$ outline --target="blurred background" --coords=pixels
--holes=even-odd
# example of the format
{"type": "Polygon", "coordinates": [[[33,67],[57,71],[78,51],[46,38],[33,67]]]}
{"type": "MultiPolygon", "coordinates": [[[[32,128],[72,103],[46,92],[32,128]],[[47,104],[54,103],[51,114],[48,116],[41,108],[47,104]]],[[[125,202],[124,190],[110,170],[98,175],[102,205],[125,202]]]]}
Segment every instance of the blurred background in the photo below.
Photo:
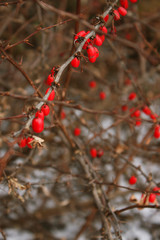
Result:
{"type": "Polygon", "coordinates": [[[90,63],[85,50],[82,51],[81,63],[79,68],[67,67],[62,74],[54,102],[50,104],[50,114],[45,120],[45,130],[39,134],[33,133],[32,129],[25,133],[26,137],[36,135],[44,140],[44,146],[30,149],[26,147],[21,149],[16,142],[18,138],[14,137],[14,133],[20,130],[24,126],[29,114],[38,102],[35,90],[29,82],[29,78],[43,96],[47,88],[46,80],[54,66],[61,66],[75,50],[78,45],[73,40],[76,33],[82,30],[88,31],[87,22],[92,23],[95,17],[103,13],[107,8],[109,3],[104,0],[74,0],[48,1],[28,0],[14,1],[0,1],[0,49],[1,53],[0,68],[0,170],[3,166],[3,162],[7,162],[7,166],[1,174],[0,199],[0,239],[15,240],[21,239],[26,240],[77,240],[102,239],[101,234],[102,227],[101,216],[98,210],[91,190],[91,186],[77,156],[83,153],[89,160],[97,177],[95,180],[101,182],[104,191],[109,199],[112,211],[125,210],[121,212],[116,212],[123,240],[160,240],[159,209],[159,194],[153,204],[141,201],[142,192],[147,197],[154,187],[159,185],[159,139],[155,139],[153,135],[155,125],[159,123],[159,105],[160,89],[159,68],[160,58],[159,52],[160,46],[160,2],[155,0],[138,1],[135,5],[129,1],[128,15],[115,22],[111,14],[107,24],[108,34],[102,46],[98,47],[99,55],[95,63],[90,63]],[[142,110],[139,120],[130,116],[130,109],[141,109],[147,104],[156,118],[149,118],[142,110]],[[91,147],[104,152],[102,157],[92,158],[90,151],[91,147]],[[130,186],[128,180],[134,174],[137,178],[136,186],[130,186]],[[135,92],[138,97],[133,101],[129,101],[128,97],[131,92],[135,92]],[[77,127],[81,129],[81,135],[76,137],[73,130],[77,127]],[[79,15],[85,22],[73,19],[79,15]],[[144,209],[137,208],[139,203],[144,204],[144,209]],[[73,148],[74,144],[81,146],[79,150],[73,148]],[[100,93],[105,93],[105,98],[101,100],[100,93]],[[97,84],[95,88],[90,86],[93,81],[97,84]],[[132,205],[136,206],[130,209],[124,209],[132,205]],[[123,111],[123,106],[127,106],[128,110],[123,111]],[[59,103],[62,99],[66,104],[59,103]],[[140,121],[139,127],[135,122],[140,121]],[[113,33],[113,26],[117,28],[113,33]]]}

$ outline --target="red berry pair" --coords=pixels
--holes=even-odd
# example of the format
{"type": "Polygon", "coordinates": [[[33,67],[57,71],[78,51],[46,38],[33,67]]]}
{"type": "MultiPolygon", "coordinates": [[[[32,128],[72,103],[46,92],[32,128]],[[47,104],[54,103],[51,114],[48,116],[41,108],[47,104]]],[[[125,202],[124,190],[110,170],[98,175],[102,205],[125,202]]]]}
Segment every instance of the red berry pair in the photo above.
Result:
{"type": "Polygon", "coordinates": [[[37,111],[35,115],[35,117],[32,121],[32,128],[34,132],[39,133],[43,131],[44,129],[44,116],[47,116],[49,114],[50,110],[48,105],[44,104],[41,108],[41,110],[37,111]]]}
{"type": "Polygon", "coordinates": [[[158,116],[157,114],[152,113],[148,106],[143,106],[145,107],[141,110],[147,115],[151,117],[150,118],[153,120],[156,120],[158,116]]]}
{"type": "Polygon", "coordinates": [[[30,144],[34,139],[31,137],[25,138],[25,137],[21,139],[18,144],[20,148],[25,148],[23,147],[28,146],[30,148],[32,148],[32,145],[30,144]]]}
{"type": "Polygon", "coordinates": [[[104,153],[102,149],[98,149],[98,150],[95,148],[91,148],[90,150],[90,154],[92,158],[94,158],[98,157],[98,158],[102,157],[104,153]]]}
{"type": "MultiPolygon", "coordinates": [[[[123,8],[127,9],[129,4],[128,5],[128,0],[120,0],[120,4],[123,8]]],[[[136,0],[129,0],[133,3],[136,3],[138,1],[136,0]]]]}

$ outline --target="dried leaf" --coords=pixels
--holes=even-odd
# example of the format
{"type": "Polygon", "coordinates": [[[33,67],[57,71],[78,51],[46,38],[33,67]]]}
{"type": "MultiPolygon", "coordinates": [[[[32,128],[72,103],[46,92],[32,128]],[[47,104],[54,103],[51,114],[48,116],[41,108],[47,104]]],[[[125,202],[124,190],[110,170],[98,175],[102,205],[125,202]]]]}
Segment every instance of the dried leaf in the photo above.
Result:
{"type": "Polygon", "coordinates": [[[22,190],[26,190],[26,186],[23,185],[19,183],[17,179],[15,178],[8,178],[8,188],[9,186],[8,194],[12,194],[14,197],[18,199],[22,202],[24,202],[24,198],[16,191],[17,189],[22,190]]]}
{"type": "Polygon", "coordinates": [[[134,194],[132,195],[131,196],[129,200],[130,202],[134,203],[138,203],[138,201],[134,194]]]}
{"type": "Polygon", "coordinates": [[[40,148],[44,147],[44,139],[41,138],[34,135],[33,136],[32,135],[33,139],[30,143],[33,148],[37,147],[40,148]]]}
{"type": "Polygon", "coordinates": [[[127,146],[123,144],[119,144],[116,148],[115,150],[117,154],[120,154],[126,150],[127,150],[128,147],[127,146]]]}

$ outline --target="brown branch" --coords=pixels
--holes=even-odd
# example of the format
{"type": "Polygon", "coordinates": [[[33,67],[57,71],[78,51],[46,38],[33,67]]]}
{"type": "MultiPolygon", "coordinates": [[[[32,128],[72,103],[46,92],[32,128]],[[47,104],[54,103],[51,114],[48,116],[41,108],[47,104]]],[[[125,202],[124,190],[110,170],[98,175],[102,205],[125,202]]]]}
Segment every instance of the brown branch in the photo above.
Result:
{"type": "MultiPolygon", "coordinates": [[[[134,204],[136,205],[132,205],[128,207],[118,210],[117,209],[114,213],[118,215],[123,212],[136,208],[149,208],[160,209],[160,206],[156,205],[144,205],[134,204]]],[[[107,214],[107,215],[111,215],[109,214],[111,213],[107,214]]]]}
{"type": "Polygon", "coordinates": [[[0,49],[0,50],[3,54],[7,60],[8,61],[16,68],[19,70],[29,83],[33,88],[38,95],[38,96],[42,98],[43,96],[41,93],[36,87],[33,82],[24,70],[10,57],[1,46],[0,49]]]}

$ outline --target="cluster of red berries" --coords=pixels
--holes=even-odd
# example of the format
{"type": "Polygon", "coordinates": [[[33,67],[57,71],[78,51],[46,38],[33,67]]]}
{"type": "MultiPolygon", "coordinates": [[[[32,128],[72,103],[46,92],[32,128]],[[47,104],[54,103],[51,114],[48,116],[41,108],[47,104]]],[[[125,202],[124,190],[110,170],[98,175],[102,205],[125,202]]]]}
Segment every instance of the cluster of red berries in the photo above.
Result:
{"type": "Polygon", "coordinates": [[[18,144],[20,148],[25,148],[23,147],[28,146],[28,148],[32,148],[31,142],[34,140],[32,137],[25,138],[25,137],[21,139],[18,144]]]}
{"type": "MultiPolygon", "coordinates": [[[[103,33],[101,34],[96,34],[94,38],[93,37],[93,36],[86,41],[83,47],[83,49],[87,51],[88,58],[90,62],[94,63],[99,55],[99,53],[98,49],[94,45],[98,46],[102,45],[105,39],[105,35],[108,33],[107,28],[103,25],[104,26],[100,26],[99,30],[103,33]]],[[[32,122],[32,127],[33,131],[37,133],[41,133],[44,129],[44,116],[46,116],[49,114],[50,110],[48,105],[44,104],[39,111],[36,112],[35,117],[32,122]]],[[[128,0],[120,0],[120,5],[121,5],[117,10],[113,10],[114,17],[115,21],[120,19],[120,14],[124,17],[127,13],[128,4],[128,0]]],[[[48,75],[46,82],[47,85],[52,86],[53,82],[54,82],[54,78],[56,74],[56,69],[55,67],[51,70],[51,74],[48,75]]],[[[83,41],[85,37],[90,31],[86,32],[83,30],[76,34],[75,38],[75,42],[79,42],[83,41]]],[[[71,65],[76,68],[80,65],[80,61],[79,56],[75,55],[75,58],[71,61],[71,65]]],[[[49,102],[50,101],[54,100],[55,96],[55,92],[56,91],[52,90],[48,98],[49,102]]],[[[102,91],[99,95],[100,99],[103,100],[106,98],[106,94],[102,91]]],[[[77,128],[76,130],[75,128],[74,135],[76,136],[80,135],[81,130],[77,128]]],[[[104,17],[104,22],[107,22],[109,18],[109,14],[104,17]]],[[[61,111],[61,118],[64,119],[65,117],[65,113],[61,111]]],[[[92,84],[90,84],[91,88],[96,86],[92,81],[92,84]]],[[[24,144],[20,143],[19,145],[22,147],[25,146],[25,142],[24,144]]],[[[137,0],[130,0],[132,3],[137,2],[137,0]]],[[[50,88],[48,88],[45,94],[47,94],[50,88]]],[[[24,138],[20,140],[23,142],[24,138]]]]}
{"type": "MultiPolygon", "coordinates": [[[[120,0],[120,3],[123,8],[127,9],[129,4],[128,1],[129,0],[120,0]]],[[[139,0],[130,0],[130,2],[135,3],[139,0]]]]}
{"type": "MultiPolygon", "coordinates": [[[[155,193],[150,193],[148,199],[148,200],[150,203],[154,203],[156,200],[156,195],[159,196],[160,196],[160,187],[154,187],[153,190],[153,192],[157,192],[155,193]]],[[[134,175],[132,176],[131,176],[129,180],[129,184],[132,185],[136,184],[137,180],[137,179],[134,175]]],[[[147,199],[146,196],[145,198],[144,195],[143,193],[141,197],[142,198],[144,197],[144,200],[142,201],[145,203],[147,199]]]]}
{"type": "MultiPolygon", "coordinates": [[[[105,35],[106,35],[108,31],[106,27],[104,26],[100,26],[99,30],[103,33],[101,34],[96,34],[94,38],[93,39],[93,35],[91,38],[87,39],[83,47],[83,49],[85,49],[87,51],[88,59],[91,63],[94,63],[98,57],[99,56],[99,52],[97,48],[93,45],[99,46],[98,47],[102,45],[105,39],[105,35]]],[[[120,15],[125,16],[127,13],[128,4],[128,0],[121,0],[120,3],[120,5],[117,10],[115,8],[113,11],[114,18],[116,21],[120,19],[120,15]]],[[[79,43],[83,41],[86,35],[87,35],[91,32],[89,31],[86,32],[83,30],[76,34],[76,35],[74,38],[75,42],[79,42],[79,43]]],[[[76,55],[75,55],[74,59],[71,61],[71,65],[76,68],[78,68],[80,64],[80,56],[76,55]]],[[[105,21],[103,22],[107,22],[109,18],[109,15],[106,15],[103,20],[105,21]]],[[[113,29],[110,31],[115,33],[116,31],[115,27],[112,26],[112,28],[113,29]]],[[[129,0],[133,3],[137,2],[137,0],[129,0]]]]}
{"type": "MultiPolygon", "coordinates": [[[[41,110],[37,111],[35,115],[35,117],[32,122],[32,128],[34,132],[39,133],[43,131],[44,129],[44,117],[48,115],[49,115],[50,109],[48,105],[44,104],[41,108],[41,110]]],[[[47,85],[51,86],[54,81],[55,69],[56,68],[53,68],[50,75],[48,75],[46,82],[47,85]]],[[[53,101],[55,97],[55,92],[53,88],[52,90],[48,97],[48,101],[53,101]]],[[[45,95],[47,94],[50,89],[51,88],[47,88],[46,93],[45,91],[45,95]]]]}
{"type": "Polygon", "coordinates": [[[153,192],[157,192],[157,193],[150,193],[150,195],[149,195],[149,201],[150,203],[155,203],[156,200],[156,196],[160,196],[160,188],[159,187],[155,187],[153,188],[153,192]],[[158,193],[159,192],[159,193],[158,193]]]}
{"type": "Polygon", "coordinates": [[[32,121],[32,128],[34,132],[39,133],[43,131],[44,129],[44,117],[48,115],[50,111],[50,109],[48,105],[44,104],[41,108],[41,110],[37,111],[35,115],[35,117],[32,121]]]}
{"type": "MultiPolygon", "coordinates": [[[[152,191],[157,193],[150,193],[148,199],[149,202],[151,203],[155,203],[156,201],[156,197],[159,196],[160,196],[160,187],[154,187],[152,191]]],[[[142,194],[141,199],[143,199],[143,203],[146,203],[147,199],[147,196],[144,196],[144,194],[142,194]]]]}
{"type": "Polygon", "coordinates": [[[98,157],[99,158],[103,156],[104,154],[104,153],[103,149],[98,149],[98,150],[95,148],[91,148],[90,150],[90,154],[92,158],[94,158],[98,157]]]}
{"type": "MultiPolygon", "coordinates": [[[[133,107],[129,109],[130,113],[130,116],[136,120],[135,124],[136,126],[140,126],[141,125],[141,121],[140,114],[141,116],[141,111],[140,109],[136,109],[133,107]]],[[[142,108],[142,112],[148,116],[154,121],[156,121],[158,116],[158,115],[152,112],[148,106],[145,106],[142,108]]],[[[160,126],[158,125],[157,125],[154,130],[154,136],[155,138],[159,138],[160,136],[160,126]]],[[[128,97],[128,100],[131,101],[135,100],[137,96],[135,92],[131,92],[128,97]]],[[[121,108],[123,112],[126,112],[128,110],[128,106],[127,105],[123,105],[121,108]]]]}

